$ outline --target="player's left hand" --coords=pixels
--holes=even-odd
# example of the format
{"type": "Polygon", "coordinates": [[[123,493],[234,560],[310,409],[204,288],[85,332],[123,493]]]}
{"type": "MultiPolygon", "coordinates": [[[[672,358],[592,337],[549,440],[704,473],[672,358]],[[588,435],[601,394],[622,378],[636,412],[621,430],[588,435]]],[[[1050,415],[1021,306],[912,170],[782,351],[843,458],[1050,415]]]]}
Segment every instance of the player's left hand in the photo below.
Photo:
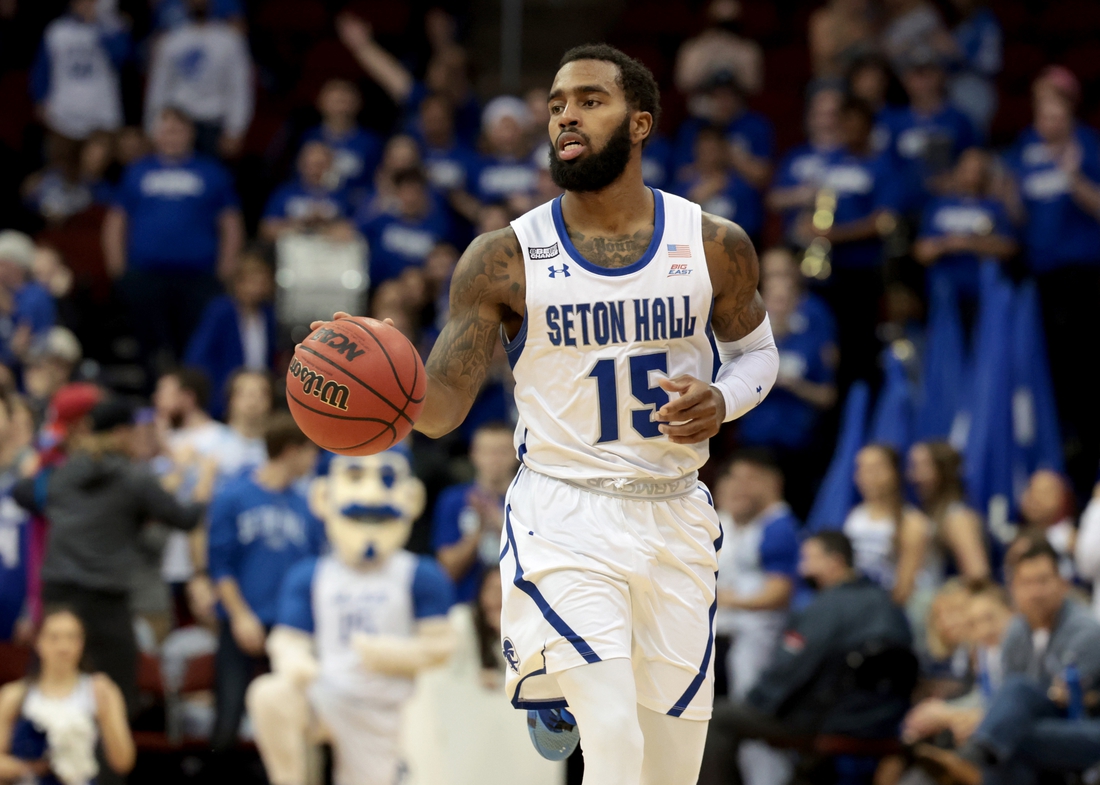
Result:
{"type": "Polygon", "coordinates": [[[718,433],[725,417],[725,403],[721,394],[706,382],[689,375],[683,375],[673,378],[659,380],[659,384],[664,391],[679,393],[678,397],[671,400],[657,411],[656,419],[661,422],[658,429],[676,444],[693,444],[705,441],[718,433]]]}

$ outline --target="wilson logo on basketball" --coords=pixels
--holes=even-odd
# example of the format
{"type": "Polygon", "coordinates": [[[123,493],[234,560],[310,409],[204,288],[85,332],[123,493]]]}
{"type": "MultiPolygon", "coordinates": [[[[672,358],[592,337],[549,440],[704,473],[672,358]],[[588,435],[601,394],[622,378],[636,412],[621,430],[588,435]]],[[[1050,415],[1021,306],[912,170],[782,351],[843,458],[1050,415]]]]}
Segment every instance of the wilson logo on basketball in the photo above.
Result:
{"type": "Polygon", "coordinates": [[[365,354],[366,350],[359,349],[357,344],[345,335],[328,328],[320,328],[309,337],[309,341],[315,341],[331,347],[339,354],[344,355],[348,361],[352,361],[357,357],[365,354]]]}
{"type": "Polygon", "coordinates": [[[289,368],[290,375],[301,383],[303,393],[317,398],[324,404],[344,411],[348,409],[349,388],[332,380],[328,380],[322,375],[305,366],[296,357],[291,360],[289,368]]]}

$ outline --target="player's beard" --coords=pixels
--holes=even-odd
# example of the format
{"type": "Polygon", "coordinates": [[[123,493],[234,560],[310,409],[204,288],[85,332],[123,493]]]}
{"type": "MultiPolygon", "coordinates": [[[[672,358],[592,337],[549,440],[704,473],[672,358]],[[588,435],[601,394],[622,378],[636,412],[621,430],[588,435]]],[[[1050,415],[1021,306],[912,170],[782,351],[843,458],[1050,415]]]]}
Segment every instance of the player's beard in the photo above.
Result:
{"type": "Polygon", "coordinates": [[[583,137],[589,146],[588,154],[572,160],[564,161],[559,158],[556,144],[551,145],[549,155],[549,169],[552,180],[559,187],[567,191],[580,192],[592,192],[601,190],[609,186],[621,176],[629,161],[633,145],[630,136],[630,118],[628,114],[623,123],[611,134],[601,151],[594,151],[587,136],[583,137]]]}

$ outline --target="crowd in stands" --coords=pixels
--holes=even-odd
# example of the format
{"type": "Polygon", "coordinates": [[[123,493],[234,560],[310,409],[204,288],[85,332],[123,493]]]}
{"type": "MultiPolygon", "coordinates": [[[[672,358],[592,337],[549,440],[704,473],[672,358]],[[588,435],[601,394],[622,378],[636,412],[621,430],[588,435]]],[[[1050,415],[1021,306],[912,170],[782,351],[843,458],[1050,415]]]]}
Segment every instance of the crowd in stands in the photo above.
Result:
{"type": "MultiPolygon", "coordinates": [[[[1100,762],[1093,713],[1100,681],[1100,494],[1093,498],[1100,458],[1100,417],[1084,372],[1100,341],[1100,135],[1080,115],[1095,108],[1098,71],[1077,74],[1045,53],[1012,64],[1003,28],[1041,15],[1040,4],[917,0],[829,0],[823,5],[716,0],[689,9],[694,29],[656,47],[638,44],[653,5],[627,3],[619,44],[652,66],[663,86],[667,119],[643,150],[645,180],[743,225],[759,251],[761,288],[781,358],[772,395],[714,439],[707,477],[725,525],[714,659],[720,690],[702,781],[778,785],[822,755],[813,738],[904,739],[910,747],[844,755],[876,759],[881,783],[946,774],[960,782],[1033,780],[1042,771],[1082,771],[1100,762]],[[776,110],[775,70],[804,60],[792,84],[802,125],[776,110]],[[777,4],[800,24],[791,44],[751,33],[777,4]]],[[[298,271],[338,248],[349,265],[307,283],[361,300],[359,312],[392,320],[426,356],[447,315],[449,278],[469,240],[560,194],[548,174],[546,84],[516,96],[476,92],[465,7],[408,11],[398,21],[378,3],[244,3],[240,0],[72,0],[66,4],[0,1],[0,93],[13,107],[1,124],[0,240],[0,640],[37,646],[39,673],[0,694],[0,778],[41,772],[42,747],[20,725],[46,697],[92,708],[111,770],[129,770],[134,756],[118,714],[139,728],[150,722],[138,664],[151,656],[178,679],[190,659],[214,655],[213,702],[190,706],[185,726],[223,751],[238,741],[248,680],[261,668],[281,578],[294,562],[325,547],[303,489],[328,463],[282,412],[280,376],[305,324],[293,304],[306,284],[298,271]],[[104,677],[79,675],[76,644],[104,677]]],[[[408,547],[434,555],[471,608],[486,688],[500,685],[498,558],[505,492],[517,468],[509,364],[501,350],[467,424],[440,443],[413,436],[407,446],[430,499],[408,547]]]]}

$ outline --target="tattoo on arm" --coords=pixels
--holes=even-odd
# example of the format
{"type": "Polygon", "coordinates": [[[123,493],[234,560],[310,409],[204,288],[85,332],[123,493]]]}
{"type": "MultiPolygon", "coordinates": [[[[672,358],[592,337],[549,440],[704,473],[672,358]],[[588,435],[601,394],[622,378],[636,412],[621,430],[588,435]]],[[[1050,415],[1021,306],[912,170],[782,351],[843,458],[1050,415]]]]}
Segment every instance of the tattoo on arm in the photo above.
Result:
{"type": "Polygon", "coordinates": [[[515,265],[522,265],[521,250],[512,229],[508,228],[477,237],[459,261],[451,282],[449,319],[436,342],[426,364],[426,370],[429,376],[472,404],[489,368],[494,353],[502,318],[523,300],[523,283],[514,273],[515,265]]]}
{"type": "Polygon", "coordinates": [[[761,296],[757,290],[759,278],[759,265],[756,253],[748,236],[740,226],[723,218],[703,213],[702,229],[705,253],[713,287],[715,300],[712,324],[716,338],[723,341],[738,341],[760,325],[766,314],[761,296]]]}

